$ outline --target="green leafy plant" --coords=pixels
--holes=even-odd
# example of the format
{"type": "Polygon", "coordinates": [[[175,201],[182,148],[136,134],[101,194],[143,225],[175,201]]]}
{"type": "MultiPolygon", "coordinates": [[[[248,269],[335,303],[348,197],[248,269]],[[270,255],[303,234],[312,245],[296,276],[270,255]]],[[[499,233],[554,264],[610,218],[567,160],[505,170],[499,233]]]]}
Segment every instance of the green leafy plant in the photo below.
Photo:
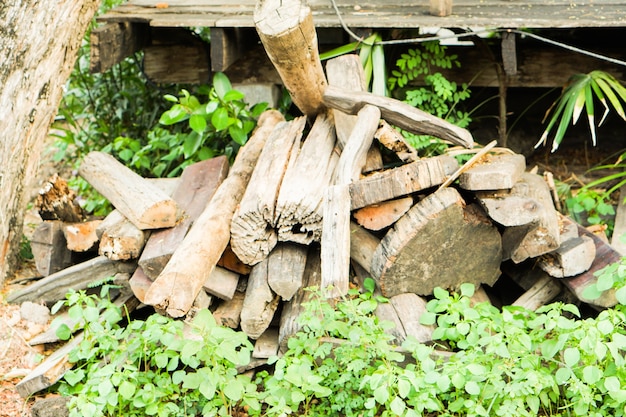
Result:
{"type": "Polygon", "coordinates": [[[614,206],[609,202],[609,196],[605,193],[599,192],[593,188],[589,188],[589,184],[580,189],[574,194],[569,196],[565,201],[567,211],[578,223],[585,224],[596,225],[603,224],[607,226],[607,232],[610,236],[612,232],[614,224],[613,217],[615,214],[614,206]]]}
{"type": "Polygon", "coordinates": [[[545,145],[552,130],[558,121],[558,127],[555,133],[552,144],[552,152],[557,150],[563,139],[569,124],[576,124],[584,109],[587,114],[587,118],[593,145],[596,145],[595,114],[595,108],[594,101],[599,101],[605,110],[599,123],[601,125],[610,111],[610,105],[622,119],[626,121],[626,114],[622,106],[622,101],[626,101],[626,89],[611,75],[603,71],[597,70],[586,74],[576,74],[572,76],[564,87],[561,95],[546,112],[545,120],[551,114],[548,124],[541,137],[535,146],[545,145]]]}
{"type": "Polygon", "coordinates": [[[588,286],[585,290],[583,294],[588,299],[593,300],[598,298],[606,291],[614,290],[617,301],[621,304],[626,305],[626,257],[622,257],[620,261],[606,266],[603,268],[595,272],[596,282],[588,286]]]}

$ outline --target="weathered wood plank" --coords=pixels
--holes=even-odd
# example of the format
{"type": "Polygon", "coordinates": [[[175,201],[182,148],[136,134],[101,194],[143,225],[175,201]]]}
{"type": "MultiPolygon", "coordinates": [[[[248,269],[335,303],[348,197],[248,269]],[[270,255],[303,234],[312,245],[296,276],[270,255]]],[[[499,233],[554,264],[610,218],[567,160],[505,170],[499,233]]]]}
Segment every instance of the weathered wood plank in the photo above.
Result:
{"type": "Polygon", "coordinates": [[[127,21],[128,22],[110,23],[94,28],[91,32],[90,39],[91,44],[90,71],[93,73],[100,73],[104,72],[123,60],[125,58],[140,50],[148,44],[149,36],[149,28],[147,24],[127,21]]]}
{"type": "Polygon", "coordinates": [[[426,306],[426,300],[413,293],[402,293],[389,298],[389,302],[393,306],[407,336],[412,336],[422,343],[430,342],[432,339],[433,326],[425,326],[420,323],[420,319],[423,313],[427,311],[426,306]]]}
{"type": "Polygon", "coordinates": [[[240,324],[242,331],[246,333],[250,338],[255,339],[259,338],[269,327],[280,302],[280,297],[271,290],[268,283],[269,272],[268,267],[272,254],[270,256],[257,264],[253,266],[252,270],[249,276],[243,306],[241,313],[241,320],[240,324]]]}
{"type": "Polygon", "coordinates": [[[286,243],[279,243],[273,250],[269,258],[268,271],[268,283],[271,289],[285,301],[289,301],[302,285],[305,270],[308,248],[302,245],[286,243]]]}
{"type": "Polygon", "coordinates": [[[495,155],[487,154],[481,161],[470,168],[459,176],[459,184],[461,188],[474,191],[483,190],[492,190],[511,189],[520,178],[526,167],[525,158],[522,154],[509,154],[495,155]]]}
{"type": "Polygon", "coordinates": [[[72,264],[72,252],[67,248],[67,244],[63,230],[63,224],[60,220],[53,221],[51,220],[40,223],[35,230],[31,239],[31,248],[37,270],[44,277],[62,270],[68,267],[72,264]]]}

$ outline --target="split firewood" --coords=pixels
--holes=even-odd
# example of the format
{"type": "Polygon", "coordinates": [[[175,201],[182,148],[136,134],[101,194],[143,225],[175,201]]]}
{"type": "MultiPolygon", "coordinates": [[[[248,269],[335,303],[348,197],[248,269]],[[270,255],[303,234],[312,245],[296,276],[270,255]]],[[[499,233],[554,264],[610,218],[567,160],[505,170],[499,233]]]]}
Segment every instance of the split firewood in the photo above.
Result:
{"type": "Polygon", "coordinates": [[[267,359],[274,356],[278,355],[279,346],[278,342],[279,332],[276,327],[270,327],[256,340],[254,344],[254,348],[251,356],[258,359],[267,359]]]}
{"type": "Polygon", "coordinates": [[[67,292],[71,289],[77,290],[86,289],[91,283],[103,280],[116,275],[118,273],[132,273],[136,267],[136,263],[130,262],[119,262],[113,261],[103,256],[100,256],[72,266],[41,279],[25,288],[8,295],[7,301],[11,303],[21,303],[25,301],[37,301],[41,300],[53,303],[64,298],[67,292]]]}
{"type": "Polygon", "coordinates": [[[321,98],[326,82],[318,51],[317,35],[311,10],[302,0],[262,0],[257,3],[254,13],[254,22],[261,41],[265,48],[267,54],[277,71],[290,94],[295,105],[306,115],[311,117],[317,115],[323,107],[321,98]]]}
{"type": "Polygon", "coordinates": [[[468,148],[472,148],[474,143],[471,133],[465,129],[459,127],[401,101],[391,98],[376,95],[366,92],[356,92],[333,86],[328,86],[324,92],[323,101],[326,106],[344,111],[349,114],[357,114],[364,105],[372,105],[379,108],[384,120],[400,128],[416,134],[431,135],[468,148]]]}
{"type": "Polygon", "coordinates": [[[596,256],[596,247],[593,240],[587,236],[581,236],[564,241],[557,250],[541,256],[538,260],[538,266],[545,271],[552,277],[560,278],[576,276],[588,270],[591,266],[596,256]]]}
{"type": "Polygon", "coordinates": [[[47,180],[39,191],[38,195],[35,202],[35,206],[42,220],[58,220],[69,223],[80,223],[83,219],[83,212],[76,200],[76,195],[74,191],[70,189],[65,180],[55,173],[47,180]]]}
{"type": "Polygon", "coordinates": [[[357,224],[351,221],[350,226],[350,255],[351,259],[363,267],[372,278],[372,262],[377,249],[380,244],[380,239],[373,235],[357,224]]]}
{"type": "Polygon", "coordinates": [[[525,291],[512,305],[526,307],[531,310],[535,310],[541,306],[549,303],[556,299],[559,295],[570,291],[564,290],[560,280],[556,280],[541,269],[536,267],[534,261],[530,260],[528,262],[520,264],[516,264],[511,261],[504,262],[501,266],[503,272],[525,291]]]}
{"type": "Polygon", "coordinates": [[[186,234],[193,223],[199,216],[215,193],[217,188],[227,176],[229,167],[228,159],[225,155],[195,163],[186,167],[183,171],[176,187],[170,194],[174,200],[185,213],[184,217],[175,227],[154,231],[148,239],[142,252],[138,262],[143,269],[145,274],[153,280],[157,278],[186,234]]]}
{"type": "Polygon", "coordinates": [[[235,272],[241,275],[249,275],[252,266],[243,263],[234,253],[230,245],[227,246],[219,260],[217,265],[233,272],[235,272]]]}
{"type": "Polygon", "coordinates": [[[242,331],[246,333],[251,339],[258,339],[267,329],[271,323],[280,301],[280,297],[270,289],[268,282],[268,277],[270,272],[268,268],[271,255],[259,263],[254,265],[248,279],[248,282],[242,310],[240,326],[242,331]]]}
{"type": "Polygon", "coordinates": [[[206,280],[215,267],[230,240],[230,225],[236,208],[247,185],[259,155],[275,126],[285,118],[278,112],[270,110],[263,113],[259,119],[257,128],[245,146],[241,148],[227,177],[218,188],[215,194],[202,213],[194,223],[185,238],[175,251],[162,272],[152,285],[146,294],[145,302],[158,308],[173,317],[180,317],[186,314],[206,280]]]}
{"type": "Polygon", "coordinates": [[[306,118],[300,117],[291,121],[279,123],[273,131],[260,155],[249,182],[233,218],[231,226],[231,247],[234,252],[245,264],[254,265],[266,258],[278,241],[278,234],[275,228],[276,203],[283,178],[288,167],[294,164],[302,135],[306,122],[306,118]]]}
{"type": "Polygon", "coordinates": [[[425,198],[413,206],[395,225],[382,240],[374,255],[371,272],[378,281],[384,295],[388,297],[403,293],[410,292],[420,295],[429,295],[436,286],[455,290],[464,282],[493,285],[501,273],[499,269],[502,258],[501,238],[499,233],[476,205],[466,205],[457,190],[450,188],[443,188],[425,198]]]}
{"type": "Polygon", "coordinates": [[[117,209],[139,229],[154,229],[174,226],[182,214],[174,200],[155,185],[140,176],[106,153],[93,151],[84,158],[78,173],[110,202],[117,209]]]}
{"type": "Polygon", "coordinates": [[[359,224],[367,229],[376,231],[390,226],[400,218],[410,209],[413,204],[413,200],[410,196],[398,199],[386,201],[376,204],[364,207],[358,210],[353,213],[354,217],[359,224]]]}
{"type": "Polygon", "coordinates": [[[315,293],[306,288],[320,288],[321,282],[321,261],[319,248],[312,246],[309,249],[302,286],[291,299],[283,304],[279,327],[279,352],[285,352],[288,348],[288,340],[300,330],[301,326],[298,320],[304,309],[304,303],[314,300],[315,293]]]}
{"type": "Polygon", "coordinates": [[[96,247],[99,241],[96,231],[102,221],[100,220],[94,220],[90,221],[77,223],[66,223],[63,228],[63,232],[66,240],[68,249],[75,252],[86,252],[96,247]]]}
{"type": "Polygon", "coordinates": [[[454,158],[444,155],[435,157],[423,159],[395,168],[372,174],[351,183],[349,187],[351,209],[353,210],[411,194],[443,183],[447,177],[458,169],[458,163],[454,158]]]}
{"type": "Polygon", "coordinates": [[[402,162],[408,163],[416,161],[419,159],[417,152],[414,148],[407,143],[405,139],[399,131],[395,129],[388,123],[384,120],[381,120],[380,126],[375,135],[375,137],[381,145],[395,153],[402,162]]]}
{"type": "Polygon", "coordinates": [[[511,259],[517,263],[529,258],[535,258],[555,250],[560,246],[560,231],[558,215],[554,206],[549,189],[541,176],[525,172],[509,192],[505,191],[501,194],[495,195],[496,199],[500,198],[504,199],[512,196],[516,198],[528,199],[518,210],[512,209],[507,213],[506,208],[499,213],[506,215],[512,220],[503,221],[501,217],[496,221],[501,224],[514,224],[516,215],[522,210],[527,211],[529,218],[536,215],[536,220],[526,224],[506,227],[502,234],[503,259],[511,259]]]}
{"type": "Polygon", "coordinates": [[[423,313],[427,311],[426,306],[426,301],[421,297],[413,293],[404,293],[393,296],[388,299],[390,303],[396,311],[406,335],[415,337],[420,343],[430,342],[432,339],[433,326],[427,326],[420,323],[420,319],[423,313]]]}
{"type": "Polygon", "coordinates": [[[237,329],[240,324],[241,312],[243,308],[243,304],[245,297],[245,293],[237,290],[231,299],[222,301],[213,312],[213,316],[219,325],[235,329],[237,329]]]}
{"type": "Polygon", "coordinates": [[[349,184],[359,178],[368,150],[372,143],[380,118],[380,111],[375,106],[365,106],[359,111],[357,122],[347,143],[342,152],[338,163],[335,184],[328,188],[325,196],[323,213],[321,246],[322,256],[322,289],[327,292],[329,299],[345,295],[348,291],[350,254],[350,207],[349,184]]]}
{"type": "Polygon", "coordinates": [[[474,165],[459,176],[459,184],[462,189],[475,191],[484,190],[490,190],[511,189],[516,183],[524,172],[526,167],[525,156],[518,154],[506,154],[496,155],[486,154],[480,162],[474,165]]]}
{"type": "Polygon", "coordinates": [[[296,292],[302,285],[308,249],[308,247],[295,244],[285,243],[280,243],[274,249],[268,258],[269,262],[268,267],[268,283],[271,289],[285,301],[290,300],[296,292]]]}
{"type": "Polygon", "coordinates": [[[59,221],[48,220],[39,224],[35,230],[31,239],[31,248],[37,271],[44,277],[62,270],[73,264],[72,253],[67,247],[67,242],[63,230],[63,222],[59,221]]]}
{"type": "Polygon", "coordinates": [[[224,300],[231,300],[237,289],[240,276],[234,272],[218,266],[216,266],[203,285],[204,290],[217,297],[224,300]]]}
{"type": "Polygon", "coordinates": [[[276,210],[274,222],[278,231],[278,241],[291,242],[307,244],[320,240],[322,229],[322,217],[324,192],[332,181],[339,157],[335,150],[336,136],[332,117],[325,113],[321,113],[316,119],[293,164],[287,170],[281,185],[276,205],[276,210]]]}

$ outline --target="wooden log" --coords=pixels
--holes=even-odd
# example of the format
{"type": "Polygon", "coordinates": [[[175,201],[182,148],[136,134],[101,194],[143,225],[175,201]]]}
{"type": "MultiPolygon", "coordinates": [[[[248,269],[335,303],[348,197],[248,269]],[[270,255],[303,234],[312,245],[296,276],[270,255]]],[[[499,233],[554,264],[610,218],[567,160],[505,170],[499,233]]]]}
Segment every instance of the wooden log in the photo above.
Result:
{"type": "Polygon", "coordinates": [[[241,312],[243,308],[243,304],[245,297],[245,293],[240,291],[236,291],[232,298],[232,299],[221,302],[213,312],[213,316],[219,325],[235,329],[239,328],[240,322],[241,312]]]}
{"type": "Polygon", "coordinates": [[[230,240],[230,225],[234,212],[247,185],[253,169],[266,140],[277,124],[285,118],[277,111],[266,111],[260,117],[257,128],[245,146],[241,148],[227,178],[221,184],[213,197],[172,256],[164,269],[147,292],[145,302],[158,307],[172,317],[180,317],[186,314],[207,278],[213,270],[230,240]]]}
{"type": "Polygon", "coordinates": [[[359,178],[368,150],[372,143],[380,118],[380,112],[375,106],[365,106],[359,111],[357,122],[347,143],[342,152],[338,163],[335,184],[327,189],[324,203],[321,246],[322,256],[322,288],[329,298],[341,297],[348,292],[350,253],[350,209],[349,184],[354,180],[359,178]]]}
{"type": "Polygon", "coordinates": [[[107,199],[129,220],[140,229],[154,229],[174,226],[182,214],[174,200],[155,185],[144,179],[111,156],[102,152],[92,151],[84,159],[79,170],[79,174],[107,199]]]}
{"type": "Polygon", "coordinates": [[[556,297],[561,291],[561,285],[550,276],[546,274],[540,278],[522,295],[511,305],[518,306],[526,308],[533,311],[542,306],[548,303],[556,297]]]}
{"type": "Polygon", "coordinates": [[[316,295],[311,291],[306,288],[320,288],[321,280],[321,261],[319,248],[310,245],[309,249],[302,286],[288,302],[283,303],[279,326],[279,351],[284,353],[288,348],[288,340],[300,330],[301,326],[298,319],[304,310],[303,304],[312,300],[316,295]]]}
{"type": "Polygon", "coordinates": [[[70,189],[66,181],[56,173],[47,180],[39,191],[35,202],[35,206],[42,220],[59,220],[70,223],[80,223],[83,219],[83,212],[80,206],[76,200],[76,193],[70,189]]]}
{"type": "Polygon", "coordinates": [[[458,169],[458,164],[454,158],[443,155],[435,157],[419,160],[399,167],[376,173],[360,179],[350,184],[350,198],[352,210],[375,204],[400,197],[442,184],[446,178],[458,169]]]}
{"type": "Polygon", "coordinates": [[[85,252],[89,251],[95,247],[99,240],[96,231],[102,221],[100,220],[86,221],[88,222],[64,224],[63,231],[68,249],[75,252],[85,252]]]}
{"type": "Polygon", "coordinates": [[[380,243],[380,239],[368,232],[356,223],[352,222],[350,224],[350,258],[363,267],[371,276],[372,268],[372,262],[374,258],[374,255],[380,243]]]}
{"type": "Polygon", "coordinates": [[[532,211],[537,211],[537,221],[524,225],[507,227],[502,234],[503,259],[510,259],[517,263],[529,258],[534,258],[557,249],[560,244],[560,231],[558,216],[547,185],[541,176],[525,172],[510,191],[509,195],[518,196],[535,200],[531,205],[532,211]]]}
{"type": "Polygon", "coordinates": [[[37,226],[31,239],[31,248],[37,270],[44,277],[62,270],[72,265],[72,252],[67,248],[67,244],[63,230],[63,222],[58,221],[44,221],[37,226]]]}
{"type": "Polygon", "coordinates": [[[426,301],[421,297],[413,293],[402,293],[389,298],[389,301],[395,310],[405,332],[407,336],[414,336],[419,343],[424,343],[432,341],[433,326],[428,326],[420,324],[420,319],[423,313],[427,311],[426,306],[426,301]]]}
{"type": "Polygon", "coordinates": [[[258,359],[267,359],[274,356],[278,355],[279,346],[278,341],[279,333],[278,328],[274,327],[270,327],[256,340],[254,344],[254,348],[251,356],[258,359]]]}
{"type": "Polygon", "coordinates": [[[441,17],[448,16],[452,14],[453,0],[429,0],[429,11],[430,15],[441,17]]]}
{"type": "Polygon", "coordinates": [[[384,237],[374,255],[371,273],[379,282],[384,296],[390,297],[402,293],[411,292],[421,295],[429,295],[436,286],[455,290],[463,282],[492,285],[500,275],[499,267],[502,257],[500,234],[476,206],[470,205],[464,208],[465,202],[454,188],[444,188],[425,198],[413,206],[384,237]]]}
{"type": "Polygon", "coordinates": [[[291,152],[294,147],[299,150],[299,145],[306,122],[306,117],[300,117],[291,121],[278,124],[268,139],[264,148],[260,155],[252,176],[233,218],[231,226],[231,247],[233,251],[245,264],[254,265],[266,258],[278,241],[278,234],[275,228],[276,203],[283,178],[288,167],[294,163],[297,155],[297,151],[291,152]]]}
{"type": "Polygon", "coordinates": [[[459,176],[459,186],[466,190],[478,191],[481,190],[489,190],[512,189],[526,169],[525,156],[518,154],[505,154],[497,155],[487,154],[481,161],[470,168],[459,176]]]}
{"type": "Polygon", "coordinates": [[[241,313],[241,330],[247,334],[251,339],[258,339],[267,329],[271,323],[280,301],[280,297],[272,291],[268,283],[269,269],[269,261],[272,255],[254,266],[249,276],[243,306],[241,313]]]}
{"type": "Polygon", "coordinates": [[[224,300],[231,300],[235,292],[240,278],[239,274],[218,266],[216,266],[203,285],[204,290],[217,297],[224,300]]]}
{"type": "Polygon", "coordinates": [[[257,2],[254,14],[254,21],[261,41],[269,57],[291,95],[294,104],[306,115],[311,117],[317,115],[323,107],[322,100],[322,94],[327,83],[319,56],[316,30],[314,24],[311,10],[302,0],[262,0],[257,2]]]}
{"type": "Polygon", "coordinates": [[[405,197],[399,199],[387,201],[365,207],[354,212],[353,215],[358,224],[359,224],[367,229],[376,231],[390,226],[400,218],[410,209],[413,204],[413,199],[410,197],[405,197]]]}
{"type": "Polygon", "coordinates": [[[308,248],[297,244],[279,243],[274,249],[269,257],[268,271],[268,283],[271,289],[285,301],[290,300],[296,292],[302,285],[308,248]]]}
{"type": "Polygon", "coordinates": [[[588,270],[595,259],[596,253],[596,248],[592,239],[587,236],[581,236],[564,241],[557,250],[541,256],[538,260],[538,266],[545,271],[552,277],[560,278],[576,276],[588,270]]]}
{"type": "Polygon", "coordinates": [[[87,288],[91,283],[102,280],[122,272],[130,273],[136,268],[136,264],[132,262],[118,262],[112,261],[103,256],[100,256],[70,267],[41,279],[25,288],[8,295],[7,301],[11,303],[21,303],[25,301],[37,301],[41,300],[53,303],[64,298],[67,292],[71,289],[78,290],[87,288]]]}
{"type": "Polygon", "coordinates": [[[241,275],[249,275],[251,268],[251,266],[244,264],[234,253],[228,244],[217,264],[217,265],[226,269],[237,273],[241,275]]]}
{"type": "Polygon", "coordinates": [[[287,169],[278,195],[274,222],[278,231],[278,241],[308,244],[320,240],[322,231],[323,200],[325,191],[332,180],[339,158],[335,150],[336,136],[332,117],[325,113],[318,115],[311,129],[298,154],[296,161],[287,169]]]}
{"type": "Polygon", "coordinates": [[[419,159],[417,152],[413,147],[408,144],[400,132],[392,127],[391,125],[384,120],[382,120],[380,126],[375,135],[375,139],[383,146],[396,154],[399,159],[403,162],[408,163],[416,161],[419,159]]]}
{"type": "Polygon", "coordinates": [[[611,240],[611,246],[623,255],[626,255],[626,185],[620,188],[619,193],[619,198],[616,211],[614,228],[611,240]]]}
{"type": "Polygon", "coordinates": [[[338,109],[350,114],[357,114],[364,105],[372,105],[379,108],[384,120],[400,128],[416,134],[431,135],[468,148],[472,148],[474,143],[471,133],[466,130],[396,99],[379,96],[365,92],[356,92],[333,86],[328,86],[324,92],[323,99],[324,104],[330,108],[338,109]]]}
{"type": "Polygon", "coordinates": [[[127,260],[134,259],[139,257],[143,249],[149,234],[144,231],[139,229],[129,221],[122,221],[109,228],[103,233],[98,250],[99,255],[105,256],[112,260],[127,260]]]}
{"type": "Polygon", "coordinates": [[[152,284],[153,281],[145,274],[142,268],[138,266],[133,273],[129,280],[129,284],[132,291],[136,298],[143,303],[145,298],[145,295],[147,291],[152,284]]]}
{"type": "Polygon", "coordinates": [[[182,241],[193,223],[201,213],[215,193],[217,188],[227,176],[229,165],[226,155],[189,165],[183,170],[176,188],[171,194],[173,199],[186,214],[182,220],[174,227],[153,232],[144,247],[138,262],[145,274],[153,280],[157,278],[178,246],[182,241]]]}

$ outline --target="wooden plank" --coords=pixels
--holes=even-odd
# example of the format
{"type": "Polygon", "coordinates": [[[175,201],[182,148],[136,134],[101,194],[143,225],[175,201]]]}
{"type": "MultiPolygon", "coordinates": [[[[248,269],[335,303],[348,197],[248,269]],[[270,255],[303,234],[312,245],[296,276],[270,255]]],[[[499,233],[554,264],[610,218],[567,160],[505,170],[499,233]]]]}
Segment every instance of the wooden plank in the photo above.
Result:
{"type": "Polygon", "coordinates": [[[149,30],[148,25],[134,22],[126,21],[128,22],[110,23],[95,28],[91,31],[90,40],[91,45],[90,70],[93,73],[100,73],[104,72],[123,60],[125,58],[140,50],[148,44],[149,34],[149,30]]]}
{"type": "Polygon", "coordinates": [[[39,224],[35,230],[31,239],[31,248],[37,270],[44,277],[62,270],[68,267],[73,263],[71,251],[67,248],[67,244],[63,230],[63,222],[56,220],[57,221],[48,220],[39,224]]]}
{"type": "Polygon", "coordinates": [[[278,328],[274,327],[270,327],[255,341],[253,350],[252,355],[253,358],[262,359],[267,359],[274,356],[278,355],[279,346],[278,342],[279,332],[278,328]]]}
{"type": "Polygon", "coordinates": [[[587,236],[581,236],[564,241],[557,250],[541,256],[538,260],[539,267],[548,273],[552,277],[560,278],[576,276],[588,270],[595,259],[596,253],[596,248],[592,239],[587,236]]]}
{"type": "Polygon", "coordinates": [[[166,84],[171,83],[196,84],[208,84],[211,80],[211,75],[207,48],[209,47],[201,43],[190,45],[185,45],[181,44],[173,45],[156,45],[144,47],[143,64],[144,71],[147,77],[153,82],[166,84]]]}
{"type": "Polygon", "coordinates": [[[224,72],[235,62],[244,56],[247,51],[258,42],[259,38],[255,31],[250,28],[232,27],[213,27],[211,31],[210,53],[211,71],[216,72],[224,72]]]}
{"type": "Polygon", "coordinates": [[[144,179],[110,155],[102,152],[92,151],[84,158],[79,169],[79,174],[116,207],[129,220],[140,229],[154,229],[174,226],[182,214],[177,205],[169,196],[155,185],[144,179]]]}
{"type": "Polygon", "coordinates": [[[434,16],[443,17],[450,16],[452,13],[452,8],[453,4],[452,0],[429,0],[429,13],[434,16]]]}
{"type": "Polygon", "coordinates": [[[426,301],[421,297],[413,293],[402,293],[389,298],[390,303],[396,311],[398,317],[407,336],[412,336],[421,343],[426,343],[432,341],[432,333],[435,327],[422,325],[420,322],[421,315],[426,312],[426,301]]]}
{"type": "Polygon", "coordinates": [[[224,300],[231,300],[236,291],[240,276],[236,273],[217,266],[215,267],[203,285],[204,290],[217,297],[224,300]]]}

